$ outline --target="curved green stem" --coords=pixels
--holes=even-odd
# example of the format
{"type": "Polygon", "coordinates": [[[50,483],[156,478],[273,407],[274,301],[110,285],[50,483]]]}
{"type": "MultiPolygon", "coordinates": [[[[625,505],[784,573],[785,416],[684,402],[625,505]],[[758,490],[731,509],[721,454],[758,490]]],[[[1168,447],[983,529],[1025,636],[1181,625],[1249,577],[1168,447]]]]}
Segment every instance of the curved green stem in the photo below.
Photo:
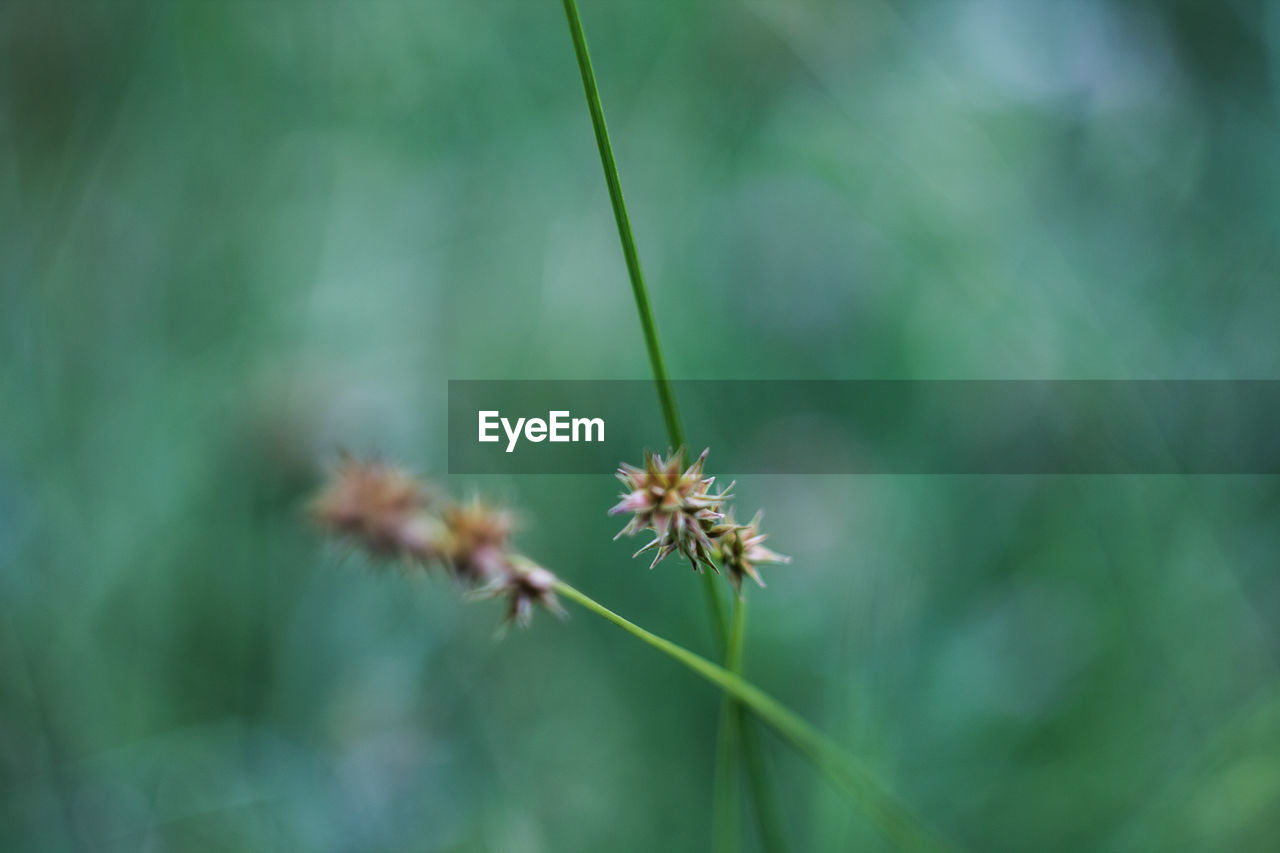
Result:
{"type": "Polygon", "coordinates": [[[898,849],[908,851],[942,851],[951,849],[852,756],[796,714],[740,676],[688,650],[629,621],[563,581],[556,581],[555,591],[567,599],[595,613],[672,658],[748,707],[790,745],[807,758],[843,793],[862,808],[872,822],[898,849]]]}

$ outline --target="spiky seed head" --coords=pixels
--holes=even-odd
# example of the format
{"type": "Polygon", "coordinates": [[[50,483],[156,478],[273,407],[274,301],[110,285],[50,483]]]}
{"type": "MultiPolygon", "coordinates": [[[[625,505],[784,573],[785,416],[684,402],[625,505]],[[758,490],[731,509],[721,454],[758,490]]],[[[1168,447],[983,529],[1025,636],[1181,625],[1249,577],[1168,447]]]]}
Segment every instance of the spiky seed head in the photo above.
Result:
{"type": "Polygon", "coordinates": [[[530,623],[535,606],[540,606],[559,618],[563,618],[567,615],[557,598],[554,589],[557,579],[553,573],[521,555],[511,554],[504,560],[501,568],[486,586],[476,592],[477,596],[486,598],[505,597],[507,601],[507,610],[504,619],[504,628],[516,625],[527,627],[530,623]]]}
{"type": "Polygon", "coordinates": [[[357,541],[375,556],[402,555],[424,563],[438,557],[439,529],[433,526],[423,512],[430,502],[430,495],[420,481],[399,468],[379,462],[363,461],[344,456],[332,473],[327,484],[311,503],[310,511],[316,522],[334,534],[357,541]]]}
{"type": "Polygon", "coordinates": [[[632,513],[633,517],[615,537],[630,536],[645,530],[652,531],[656,537],[636,554],[656,551],[651,568],[673,553],[680,553],[689,559],[696,571],[705,566],[715,570],[713,544],[706,531],[707,527],[724,517],[718,508],[729,498],[731,486],[717,493],[712,491],[715,477],[703,477],[703,467],[710,448],[704,450],[691,466],[684,468],[684,448],[664,456],[646,451],[644,468],[623,463],[616,474],[625,489],[618,504],[610,509],[609,514],[632,513]]]}
{"type": "Polygon", "coordinates": [[[756,569],[756,564],[788,564],[792,558],[776,553],[762,544],[768,535],[760,532],[760,524],[764,512],[758,512],[748,524],[740,524],[736,522],[731,508],[721,521],[708,531],[716,546],[716,554],[740,596],[743,576],[749,577],[762,587],[766,586],[756,569]]]}

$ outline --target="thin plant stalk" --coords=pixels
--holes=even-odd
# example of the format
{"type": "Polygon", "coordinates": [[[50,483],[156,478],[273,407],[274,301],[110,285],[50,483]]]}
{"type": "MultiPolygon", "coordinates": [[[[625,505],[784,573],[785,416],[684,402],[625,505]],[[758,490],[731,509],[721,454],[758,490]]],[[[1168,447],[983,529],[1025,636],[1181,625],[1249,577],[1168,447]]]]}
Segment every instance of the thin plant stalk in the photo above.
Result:
{"type": "Polygon", "coordinates": [[[657,391],[668,433],[675,447],[683,445],[682,432],[651,309],[638,254],[627,211],[584,33],[575,0],[562,0],[572,37],[597,144],[637,309],[641,323],[657,391]]]}
{"type": "Polygon", "coordinates": [[[782,818],[778,810],[769,775],[762,746],[758,737],[757,722],[741,702],[733,702],[739,719],[738,726],[744,762],[747,768],[747,778],[762,849],[766,853],[787,853],[790,847],[784,834],[782,818]]]}
{"type": "MultiPolygon", "coordinates": [[[[735,716],[751,799],[762,849],[767,853],[786,853],[788,848],[781,817],[777,809],[762,746],[757,736],[756,721],[741,702],[734,701],[732,710],[735,716]]],[[[744,593],[735,599],[735,607],[731,635],[731,647],[736,643],[739,652],[728,659],[727,668],[736,675],[745,677],[745,640],[747,617],[747,601],[744,593]]]]}
{"type": "MultiPolygon", "coordinates": [[[[657,332],[635,241],[628,215],[596,81],[578,10],[575,0],[562,0],[571,33],[606,182],[660,404],[669,439],[674,449],[685,445],[683,432],[657,332]]],[[[728,627],[721,600],[712,578],[704,572],[704,587],[719,649],[723,653],[727,647],[728,627]]]]}
{"type": "MultiPolygon", "coordinates": [[[[623,194],[596,80],[579,14],[575,0],[562,0],[573,42],[598,149],[631,285],[669,440],[673,448],[683,447],[685,443],[682,427],[671,386],[623,194]]],[[[726,652],[729,632],[723,605],[712,576],[704,572],[704,586],[719,652],[726,652]]]]}
{"type": "Polygon", "coordinates": [[[748,707],[786,742],[804,756],[846,796],[861,807],[875,826],[897,849],[914,853],[938,853],[952,849],[918,818],[852,756],[796,714],[740,676],[675,643],[636,625],[563,581],[557,581],[554,586],[556,593],[607,620],[675,660],[748,707]]]}
{"type": "MultiPolygon", "coordinates": [[[[673,449],[685,446],[683,433],[664,359],[623,194],[596,80],[576,0],[562,0],[571,35],[591,120],[639,319],[641,324],[653,376],[669,439],[673,449]]],[[[721,656],[727,654],[729,646],[729,631],[720,594],[714,578],[704,570],[702,583],[715,643],[721,656]]],[[[717,756],[716,780],[724,780],[730,772],[725,765],[736,765],[736,739],[728,740],[721,734],[717,756]]],[[[722,724],[732,716],[732,700],[726,695],[721,715],[722,724]]],[[[759,772],[763,765],[751,763],[746,767],[749,773],[759,772]]],[[[753,779],[753,788],[759,787],[753,779]]]]}
{"type": "MultiPolygon", "coordinates": [[[[739,745],[743,720],[739,710],[742,706],[727,695],[722,702],[719,724],[719,736],[713,831],[713,849],[719,853],[734,853],[741,849],[741,815],[742,793],[740,782],[739,745]]],[[[736,675],[741,673],[745,625],[743,608],[739,606],[734,608],[725,660],[725,669],[736,675]]]]}

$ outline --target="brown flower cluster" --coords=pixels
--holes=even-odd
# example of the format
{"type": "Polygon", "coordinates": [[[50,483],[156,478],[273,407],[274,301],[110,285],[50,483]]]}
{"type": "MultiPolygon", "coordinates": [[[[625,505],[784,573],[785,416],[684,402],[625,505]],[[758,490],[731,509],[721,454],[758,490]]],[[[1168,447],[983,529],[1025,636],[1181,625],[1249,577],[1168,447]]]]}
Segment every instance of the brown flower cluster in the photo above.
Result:
{"type": "Polygon", "coordinates": [[[732,508],[727,506],[733,484],[718,492],[713,491],[715,478],[703,476],[708,447],[688,469],[684,467],[683,448],[664,457],[647,451],[642,469],[623,462],[616,474],[625,489],[618,504],[610,509],[609,514],[632,513],[633,517],[614,539],[649,530],[655,538],[635,554],[656,550],[651,569],[673,552],[688,558],[696,572],[705,566],[718,573],[722,565],[740,595],[743,576],[748,577],[764,587],[755,565],[767,563],[788,563],[791,559],[767,548],[762,544],[767,537],[758,530],[762,514],[758,512],[749,524],[735,522],[732,508]]]}
{"type": "Polygon", "coordinates": [[[399,557],[409,565],[427,568],[442,566],[459,582],[481,597],[506,597],[508,604],[506,623],[529,624],[535,604],[561,616],[563,612],[554,593],[555,575],[511,549],[510,540],[515,522],[511,512],[476,499],[459,505],[430,490],[418,479],[391,465],[342,457],[325,486],[310,504],[311,516],[325,530],[355,544],[377,558],[399,557]]]}

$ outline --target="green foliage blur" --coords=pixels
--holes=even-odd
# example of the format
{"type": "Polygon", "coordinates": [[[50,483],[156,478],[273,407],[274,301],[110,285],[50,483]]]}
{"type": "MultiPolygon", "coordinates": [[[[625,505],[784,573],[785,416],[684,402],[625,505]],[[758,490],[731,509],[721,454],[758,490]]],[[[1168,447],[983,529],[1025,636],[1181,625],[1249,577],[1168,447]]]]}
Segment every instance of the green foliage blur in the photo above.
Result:
{"type": "MultiPolygon", "coordinates": [[[[9,0],[0,4],[0,851],[685,851],[708,847],[717,693],[685,671],[582,610],[494,642],[498,605],[463,602],[445,580],[381,569],[321,541],[301,508],[340,447],[443,473],[447,378],[646,378],[648,368],[562,11],[555,0],[9,0]]],[[[894,0],[580,0],[669,367],[677,378],[1271,378],[1280,362],[1280,5],[1253,0],[894,0]]],[[[752,477],[738,487],[745,513],[764,505],[773,545],[796,558],[751,592],[748,676],[859,755],[956,846],[975,851],[1271,851],[1280,846],[1280,497],[1274,477],[752,477]]],[[[605,515],[617,483],[601,476],[449,480],[520,507],[523,551],[639,623],[706,654],[713,650],[697,577],[672,559],[651,573],[605,515]]],[[[793,851],[885,849],[868,822],[771,736],[768,758],[793,851]]]]}

